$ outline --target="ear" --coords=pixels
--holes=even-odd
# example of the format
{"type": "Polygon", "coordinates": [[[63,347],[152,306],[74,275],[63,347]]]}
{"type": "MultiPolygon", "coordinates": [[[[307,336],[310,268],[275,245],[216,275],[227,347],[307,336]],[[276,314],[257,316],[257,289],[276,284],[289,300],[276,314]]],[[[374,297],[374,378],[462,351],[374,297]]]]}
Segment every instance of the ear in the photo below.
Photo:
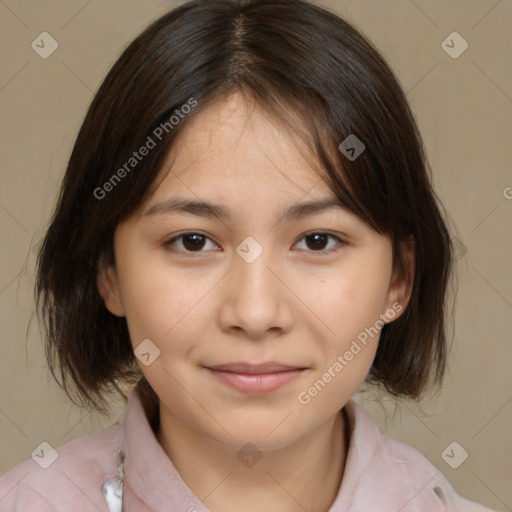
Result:
{"type": "Polygon", "coordinates": [[[98,263],[97,282],[98,291],[103,299],[106,307],[112,314],[121,317],[125,316],[125,312],[121,302],[118,283],[118,280],[114,264],[107,264],[104,256],[100,258],[98,263]]]}
{"type": "Polygon", "coordinates": [[[405,310],[410,300],[412,291],[415,271],[415,241],[412,235],[400,243],[400,249],[402,258],[404,265],[404,272],[395,271],[390,284],[388,292],[387,305],[387,311],[393,310],[394,314],[388,318],[386,324],[399,317],[405,310]]]}

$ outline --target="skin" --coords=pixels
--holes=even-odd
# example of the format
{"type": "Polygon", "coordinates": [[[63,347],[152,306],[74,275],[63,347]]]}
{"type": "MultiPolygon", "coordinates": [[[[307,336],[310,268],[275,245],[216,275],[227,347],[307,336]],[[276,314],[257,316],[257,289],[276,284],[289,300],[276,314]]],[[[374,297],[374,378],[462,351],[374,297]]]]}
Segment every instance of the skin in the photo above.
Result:
{"type": "MultiPolygon", "coordinates": [[[[377,335],[305,406],[296,399],[300,392],[307,391],[348,348],[358,335],[398,303],[404,311],[410,296],[410,285],[392,274],[391,240],[375,232],[362,220],[344,209],[331,209],[292,220],[281,219],[283,210],[298,203],[335,196],[319,175],[304,161],[296,147],[268,116],[236,94],[192,116],[171,150],[153,193],[134,215],[119,225],[113,238],[117,265],[100,267],[97,285],[108,309],[115,315],[126,316],[133,348],[149,338],[161,352],[150,366],[139,365],[160,399],[160,426],[156,437],[192,491],[214,512],[248,511],[328,511],[338,492],[344,470],[347,448],[344,413],[339,412],[366,379],[377,349],[377,335]],[[203,367],[237,361],[256,363],[270,361],[306,368],[293,380],[274,392],[259,394],[244,393],[225,385],[203,367]],[[234,215],[224,219],[160,210],[147,214],[158,203],[176,196],[194,200],[207,200],[227,206],[234,215]],[[253,237],[264,251],[249,264],[235,250],[247,236],[253,237]],[[262,458],[249,468],[236,455],[247,442],[253,442],[262,458]],[[205,235],[196,251],[188,238],[178,238],[169,247],[168,240],[190,230],[205,235]],[[317,247],[309,234],[328,233],[317,247]]],[[[412,269],[412,250],[406,254],[412,269]]]]}

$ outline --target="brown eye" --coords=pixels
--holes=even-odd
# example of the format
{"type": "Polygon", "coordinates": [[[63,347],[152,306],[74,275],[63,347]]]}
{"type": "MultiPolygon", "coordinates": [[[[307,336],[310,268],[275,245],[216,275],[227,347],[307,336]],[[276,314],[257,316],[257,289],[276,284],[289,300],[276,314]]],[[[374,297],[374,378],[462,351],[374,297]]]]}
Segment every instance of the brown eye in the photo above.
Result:
{"type": "Polygon", "coordinates": [[[186,250],[193,251],[200,250],[204,247],[205,243],[205,237],[201,235],[197,234],[191,234],[187,235],[182,235],[183,245],[186,250]]]}
{"type": "Polygon", "coordinates": [[[322,254],[331,252],[337,248],[336,246],[339,246],[344,244],[343,240],[336,236],[328,233],[320,232],[315,232],[306,235],[302,237],[301,241],[305,240],[305,244],[306,248],[304,250],[311,252],[316,252],[322,254]],[[333,244],[330,241],[332,239],[338,242],[333,244]]]}
{"type": "Polygon", "coordinates": [[[306,236],[306,244],[310,249],[317,250],[324,250],[328,242],[328,235],[320,233],[316,233],[314,234],[306,236]]]}
{"type": "Polygon", "coordinates": [[[196,253],[205,252],[203,250],[209,241],[214,247],[217,247],[208,237],[200,233],[191,232],[181,234],[172,238],[165,243],[165,246],[168,247],[175,252],[190,253],[196,253]]]}

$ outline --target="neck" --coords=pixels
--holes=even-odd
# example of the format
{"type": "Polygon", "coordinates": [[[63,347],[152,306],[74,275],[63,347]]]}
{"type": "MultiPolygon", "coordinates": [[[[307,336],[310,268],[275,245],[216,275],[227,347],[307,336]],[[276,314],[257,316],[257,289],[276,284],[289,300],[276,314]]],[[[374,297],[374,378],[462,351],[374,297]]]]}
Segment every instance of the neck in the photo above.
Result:
{"type": "Polygon", "coordinates": [[[313,512],[327,512],[337,496],[344,470],[348,444],[345,414],[341,411],[296,443],[277,450],[252,453],[253,459],[249,458],[244,466],[237,457],[237,449],[224,445],[189,427],[160,403],[160,421],[157,438],[184,481],[194,494],[213,512],[229,512],[241,510],[248,512],[265,511],[294,512],[306,510],[313,512]]]}

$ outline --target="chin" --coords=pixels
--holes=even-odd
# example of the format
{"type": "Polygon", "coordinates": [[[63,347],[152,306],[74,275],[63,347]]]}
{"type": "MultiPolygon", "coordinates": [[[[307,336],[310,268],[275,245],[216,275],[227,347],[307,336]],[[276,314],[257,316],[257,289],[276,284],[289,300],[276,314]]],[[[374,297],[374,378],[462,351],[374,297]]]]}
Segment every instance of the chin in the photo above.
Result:
{"type": "Polygon", "coordinates": [[[227,415],[223,416],[224,420],[222,424],[226,426],[229,434],[223,430],[219,431],[216,424],[209,426],[216,430],[212,436],[216,441],[237,451],[242,447],[248,443],[253,443],[260,451],[269,451],[282,449],[297,441],[301,437],[307,434],[304,423],[297,423],[297,418],[292,420],[293,413],[290,414],[291,409],[285,413],[274,411],[265,418],[261,413],[255,413],[253,414],[245,413],[243,417],[231,417],[227,415]]]}

